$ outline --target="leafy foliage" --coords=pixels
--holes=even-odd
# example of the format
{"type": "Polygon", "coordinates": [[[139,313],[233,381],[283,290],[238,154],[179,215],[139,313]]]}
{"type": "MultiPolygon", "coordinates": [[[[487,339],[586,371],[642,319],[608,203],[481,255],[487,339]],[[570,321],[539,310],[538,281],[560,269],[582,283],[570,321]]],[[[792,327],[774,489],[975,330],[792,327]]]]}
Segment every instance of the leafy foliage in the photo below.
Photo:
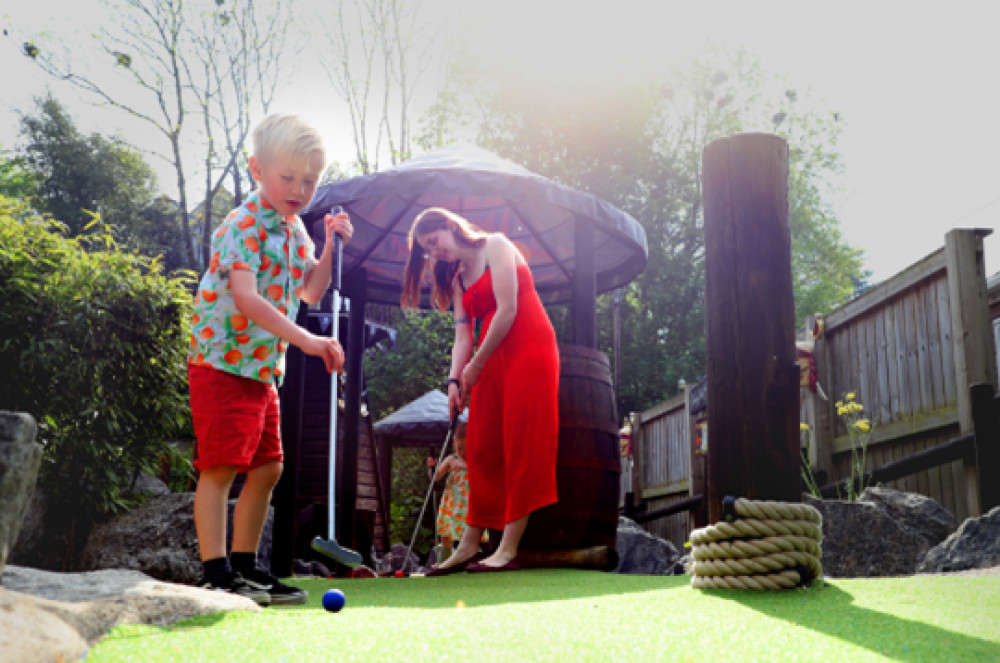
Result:
{"type": "MultiPolygon", "coordinates": [[[[445,142],[473,132],[476,142],[533,171],[568,186],[594,194],[632,215],[645,229],[650,257],[643,273],[623,290],[619,311],[621,318],[621,359],[618,403],[620,412],[644,409],[674,394],[679,377],[689,381],[704,373],[704,217],[701,198],[703,148],[713,140],[742,132],[766,130],[782,134],[790,144],[790,189],[794,287],[799,321],[808,313],[832,309],[865,281],[860,252],[845,244],[836,219],[823,197],[839,170],[837,115],[805,108],[793,89],[776,94],[766,86],[758,64],[741,53],[716,53],[660,72],[654,77],[626,77],[598,94],[527,84],[492,72],[470,48],[453,63],[451,83],[423,125],[422,145],[445,142]]],[[[613,302],[610,293],[598,299],[598,340],[600,349],[613,356],[613,302]]],[[[565,340],[564,325],[554,319],[560,338],[565,340]]]]}
{"type": "Polygon", "coordinates": [[[16,156],[9,158],[0,155],[0,194],[14,199],[28,200],[37,196],[40,178],[36,172],[27,167],[26,161],[23,156],[16,156]]]}
{"type": "Polygon", "coordinates": [[[68,238],[63,224],[45,219],[23,204],[0,197],[0,309],[0,401],[4,408],[28,412],[38,420],[45,449],[39,483],[49,499],[49,513],[63,520],[67,531],[121,511],[134,503],[130,490],[140,470],[157,474],[168,441],[181,435],[190,427],[184,368],[189,332],[190,297],[185,287],[188,276],[166,279],[159,261],[120,251],[105,227],[95,226],[86,237],[68,238]]]}
{"type": "Polygon", "coordinates": [[[36,173],[40,181],[36,206],[42,211],[65,223],[71,235],[79,235],[90,222],[93,213],[99,213],[105,223],[117,229],[119,238],[134,236],[134,224],[141,210],[152,201],[157,179],[152,169],[136,151],[98,134],[83,135],[59,102],[50,97],[36,99],[36,114],[21,116],[21,133],[27,141],[24,151],[24,162],[36,173]]]}
{"type": "MultiPolygon", "coordinates": [[[[441,390],[450,368],[450,353],[455,330],[451,314],[434,311],[423,311],[405,315],[399,314],[396,325],[396,349],[376,348],[366,362],[365,372],[368,382],[369,402],[376,422],[431,390],[441,390]]],[[[426,459],[428,453],[421,449],[396,448],[393,453],[391,488],[393,499],[389,538],[409,544],[428,486],[426,459]]],[[[426,552],[433,540],[432,524],[437,514],[426,514],[414,549],[426,552]]],[[[436,457],[439,448],[430,452],[436,457]]],[[[432,505],[428,505],[427,511],[432,511],[432,505]]]]}
{"type": "Polygon", "coordinates": [[[451,314],[434,311],[422,311],[406,315],[400,314],[396,326],[397,333],[395,350],[378,347],[366,361],[365,371],[368,382],[369,403],[376,421],[381,419],[413,400],[434,389],[442,390],[450,368],[452,342],[454,338],[454,324],[451,314]]]}

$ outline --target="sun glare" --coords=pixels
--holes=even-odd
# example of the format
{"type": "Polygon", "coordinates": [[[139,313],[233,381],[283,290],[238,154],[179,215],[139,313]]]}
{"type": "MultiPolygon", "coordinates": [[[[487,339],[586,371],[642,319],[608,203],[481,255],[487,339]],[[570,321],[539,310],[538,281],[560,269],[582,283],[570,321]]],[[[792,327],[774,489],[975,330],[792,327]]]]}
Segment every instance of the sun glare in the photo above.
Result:
{"type": "Polygon", "coordinates": [[[692,12],[671,3],[642,1],[608,2],[561,0],[513,0],[479,7],[473,18],[478,27],[475,43],[488,62],[523,79],[558,87],[577,87],[585,84],[595,91],[602,85],[620,81],[649,70],[692,46],[691,31],[684,28],[702,20],[692,12]]]}

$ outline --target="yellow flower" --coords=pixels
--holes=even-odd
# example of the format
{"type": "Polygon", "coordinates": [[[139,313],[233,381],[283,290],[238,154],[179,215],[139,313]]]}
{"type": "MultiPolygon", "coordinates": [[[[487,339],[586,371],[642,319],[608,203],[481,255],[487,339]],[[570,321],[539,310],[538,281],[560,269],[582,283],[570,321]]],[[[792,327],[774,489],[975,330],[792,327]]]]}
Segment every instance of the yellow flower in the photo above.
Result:
{"type": "Polygon", "coordinates": [[[848,411],[843,405],[838,405],[837,410],[837,412],[838,416],[842,416],[846,414],[848,411]]]}
{"type": "Polygon", "coordinates": [[[846,399],[851,401],[855,400],[856,396],[854,392],[852,391],[853,392],[848,392],[846,395],[846,399]]]}
{"type": "Polygon", "coordinates": [[[838,400],[838,401],[835,402],[835,406],[839,409],[838,410],[843,407],[843,401],[838,400]]]}
{"type": "Polygon", "coordinates": [[[864,432],[868,432],[870,429],[870,421],[867,419],[860,419],[854,423],[854,427],[864,432]]]}
{"type": "Polygon", "coordinates": [[[809,424],[804,422],[800,422],[800,431],[808,431],[811,429],[810,428],[809,424]]]}

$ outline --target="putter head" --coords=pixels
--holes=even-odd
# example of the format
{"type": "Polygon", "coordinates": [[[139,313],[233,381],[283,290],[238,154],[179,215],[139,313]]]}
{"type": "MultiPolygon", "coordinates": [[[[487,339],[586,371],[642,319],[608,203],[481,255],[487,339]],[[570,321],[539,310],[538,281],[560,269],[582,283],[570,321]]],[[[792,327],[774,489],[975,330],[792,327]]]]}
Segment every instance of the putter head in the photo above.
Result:
{"type": "Polygon", "coordinates": [[[349,567],[354,568],[362,565],[363,561],[362,556],[357,552],[340,546],[336,541],[324,539],[320,537],[315,537],[310,545],[312,549],[332,560],[349,567]]]}

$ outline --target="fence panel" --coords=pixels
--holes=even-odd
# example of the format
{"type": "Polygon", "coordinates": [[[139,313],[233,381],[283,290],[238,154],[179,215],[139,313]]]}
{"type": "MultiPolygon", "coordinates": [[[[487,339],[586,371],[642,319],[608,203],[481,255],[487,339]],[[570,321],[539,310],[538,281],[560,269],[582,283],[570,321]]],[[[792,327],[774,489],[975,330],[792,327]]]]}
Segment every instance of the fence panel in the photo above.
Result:
{"type": "MultiPolygon", "coordinates": [[[[977,310],[987,303],[975,294],[980,284],[968,275],[968,264],[982,263],[981,231],[955,229],[946,237],[946,246],[825,317],[823,334],[815,343],[816,352],[828,396],[829,426],[817,432],[817,464],[828,470],[832,481],[851,476],[852,441],[842,417],[837,416],[836,403],[853,391],[874,426],[865,461],[868,470],[890,461],[898,460],[968,432],[969,424],[963,417],[968,407],[968,386],[976,381],[995,382],[979,361],[982,332],[975,323],[977,310]],[[958,343],[954,325],[963,325],[958,343]],[[957,293],[962,301],[952,303],[957,293]]],[[[979,508],[967,496],[969,468],[960,460],[891,482],[891,488],[923,493],[939,501],[960,520],[979,508]]]]}
{"type": "MultiPolygon", "coordinates": [[[[632,429],[633,440],[638,440],[636,451],[640,456],[632,471],[640,473],[639,479],[640,491],[635,498],[644,504],[647,512],[658,510],[689,497],[690,456],[689,419],[683,394],[645,411],[633,414],[632,429]]],[[[690,532],[689,513],[685,512],[652,521],[643,525],[646,530],[672,542],[681,552],[690,532]]]]}

